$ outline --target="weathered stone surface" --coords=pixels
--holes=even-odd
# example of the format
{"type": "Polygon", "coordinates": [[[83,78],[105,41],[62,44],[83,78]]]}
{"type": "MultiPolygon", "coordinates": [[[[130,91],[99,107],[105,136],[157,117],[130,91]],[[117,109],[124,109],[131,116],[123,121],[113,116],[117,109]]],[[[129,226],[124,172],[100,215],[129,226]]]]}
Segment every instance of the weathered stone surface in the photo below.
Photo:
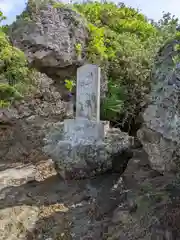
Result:
{"type": "Polygon", "coordinates": [[[124,133],[117,129],[112,129],[106,130],[106,135],[101,141],[93,142],[81,142],[74,145],[71,140],[64,140],[64,128],[63,123],[60,123],[58,127],[57,123],[55,128],[51,130],[50,134],[46,138],[46,146],[44,147],[44,151],[51,156],[56,165],[56,169],[59,174],[64,178],[75,179],[85,178],[101,174],[109,170],[113,170],[113,166],[115,166],[117,172],[118,167],[116,166],[121,166],[118,171],[121,172],[124,167],[124,164],[128,162],[128,161],[131,156],[123,153],[128,152],[130,153],[133,142],[133,138],[128,136],[128,134],[124,133]]]}
{"type": "Polygon", "coordinates": [[[81,117],[91,120],[99,121],[100,119],[100,69],[98,66],[91,64],[87,64],[77,69],[77,75],[76,100],[77,98],[76,107],[76,118],[81,117]]]}
{"type": "Polygon", "coordinates": [[[29,206],[23,205],[25,206],[14,206],[13,208],[9,208],[1,209],[0,212],[1,216],[0,221],[0,231],[1,239],[4,240],[9,240],[13,239],[15,240],[22,239],[26,239],[27,232],[32,231],[37,220],[38,220],[39,210],[37,206],[29,206]]]}
{"type": "MultiPolygon", "coordinates": [[[[105,126],[106,122],[102,122],[90,121],[86,119],[81,119],[83,118],[77,119],[65,119],[64,122],[64,140],[71,141],[71,145],[84,144],[84,145],[97,143],[98,142],[102,142],[103,137],[104,139],[105,131],[105,126]]],[[[108,122],[107,125],[109,125],[108,122]]]]}
{"type": "Polygon", "coordinates": [[[27,98],[20,102],[15,103],[11,108],[5,109],[0,109],[0,152],[1,166],[2,170],[5,162],[14,162],[14,163],[22,161],[24,162],[31,161],[37,161],[37,162],[41,159],[45,159],[46,157],[42,151],[43,139],[50,126],[61,119],[63,120],[68,114],[66,107],[66,103],[61,100],[61,96],[57,88],[54,87],[52,80],[45,75],[41,74],[37,74],[36,79],[37,87],[35,92],[32,96],[27,98]]]}
{"type": "Polygon", "coordinates": [[[150,98],[150,102],[143,115],[144,123],[143,127],[139,130],[138,135],[143,145],[146,152],[148,153],[150,162],[152,167],[153,168],[163,173],[168,172],[174,171],[178,171],[179,166],[179,162],[180,134],[180,110],[179,106],[180,88],[180,71],[179,67],[175,65],[173,61],[173,57],[177,54],[174,49],[175,44],[179,42],[173,41],[164,47],[159,54],[152,76],[152,90],[150,98]]]}
{"type": "Polygon", "coordinates": [[[13,44],[23,50],[27,56],[30,63],[41,71],[54,78],[54,76],[58,77],[61,76],[66,77],[70,76],[73,71],[76,70],[76,65],[77,65],[84,61],[84,50],[88,36],[88,32],[85,21],[79,14],[72,10],[68,8],[54,8],[51,4],[45,5],[44,6],[40,6],[36,12],[35,9],[29,8],[28,9],[31,21],[21,19],[16,21],[12,26],[10,32],[11,37],[13,44]],[[77,43],[81,45],[82,51],[80,54],[77,54],[76,47],[77,43]]]}
{"type": "Polygon", "coordinates": [[[41,174],[41,179],[37,175],[34,181],[28,181],[29,177],[34,176],[34,168],[31,164],[17,168],[6,169],[5,171],[0,171],[0,179],[4,179],[4,175],[8,175],[8,179],[3,186],[0,192],[0,234],[2,240],[9,240],[28,239],[37,240],[52,239],[75,240],[84,239],[115,240],[119,239],[132,240],[136,239],[141,240],[175,240],[180,238],[180,212],[179,208],[180,192],[180,179],[170,175],[163,176],[156,171],[151,169],[148,163],[147,154],[143,152],[140,150],[134,152],[134,156],[129,162],[124,174],[119,178],[119,174],[106,174],[95,178],[78,181],[62,181],[56,175],[52,165],[52,161],[38,163],[35,170],[41,174]]]}
{"type": "MultiPolygon", "coordinates": [[[[107,222],[109,212],[116,207],[119,201],[119,192],[116,197],[111,189],[118,178],[117,174],[106,175],[97,177],[96,179],[77,181],[73,181],[65,182],[60,180],[58,176],[47,175],[47,171],[44,171],[44,168],[49,169],[45,162],[38,165],[38,171],[43,172],[41,180],[29,182],[23,181],[18,181],[28,174],[13,169],[14,172],[18,172],[19,176],[15,179],[19,182],[13,181],[14,177],[11,178],[12,169],[6,169],[6,172],[9,173],[10,184],[4,185],[4,189],[1,189],[0,210],[0,235],[2,240],[17,240],[21,239],[42,240],[50,240],[58,239],[67,240],[72,239],[76,240],[83,239],[103,239],[102,235],[104,234],[103,227],[107,222]]],[[[28,164],[20,169],[26,171],[29,166],[28,164]]],[[[1,178],[1,173],[3,176],[4,171],[0,171],[0,180],[1,178]]]]}
{"type": "Polygon", "coordinates": [[[0,172],[0,190],[3,188],[10,186],[16,186],[27,183],[27,182],[35,180],[36,170],[34,166],[30,165],[30,166],[21,167],[17,168],[11,168],[0,172]]]}
{"type": "Polygon", "coordinates": [[[174,240],[180,238],[179,225],[180,214],[179,207],[179,202],[180,196],[179,192],[180,188],[179,182],[179,178],[175,180],[175,176],[171,174],[162,175],[156,171],[151,169],[146,153],[141,150],[137,152],[135,151],[134,157],[128,162],[128,166],[122,176],[124,189],[117,187],[115,190],[117,195],[118,190],[121,196],[121,200],[112,215],[112,218],[108,225],[108,228],[105,239],[112,240],[122,239],[127,240],[132,240],[136,239],[141,240],[161,240],[159,239],[174,240]]]}

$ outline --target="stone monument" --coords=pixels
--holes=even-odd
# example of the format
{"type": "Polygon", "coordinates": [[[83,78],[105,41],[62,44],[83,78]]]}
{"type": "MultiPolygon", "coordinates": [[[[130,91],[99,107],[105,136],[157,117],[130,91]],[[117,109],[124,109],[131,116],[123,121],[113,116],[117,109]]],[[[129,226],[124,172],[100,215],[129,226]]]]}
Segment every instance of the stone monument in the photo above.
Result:
{"type": "Polygon", "coordinates": [[[87,65],[80,67],[77,71],[77,86],[76,97],[77,101],[76,106],[76,118],[82,117],[83,118],[96,121],[99,122],[100,120],[100,68],[95,65],[87,64],[87,65]]]}
{"type": "Polygon", "coordinates": [[[70,140],[72,145],[93,143],[98,141],[102,141],[104,137],[104,131],[105,123],[100,121],[100,68],[95,65],[87,64],[87,65],[80,67],[77,72],[76,105],[76,119],[66,119],[64,122],[64,140],[70,140]]]}
{"type": "Polygon", "coordinates": [[[77,179],[92,176],[108,170],[112,168],[112,156],[123,151],[129,147],[132,141],[128,135],[117,129],[109,131],[109,123],[105,121],[100,121],[100,69],[98,66],[91,64],[87,64],[77,69],[76,105],[76,115],[75,119],[65,119],[63,123],[57,123],[57,125],[48,135],[46,139],[47,144],[44,149],[52,158],[55,162],[56,168],[59,173],[64,178],[77,179]],[[121,143],[118,141],[121,140],[121,143]]]}

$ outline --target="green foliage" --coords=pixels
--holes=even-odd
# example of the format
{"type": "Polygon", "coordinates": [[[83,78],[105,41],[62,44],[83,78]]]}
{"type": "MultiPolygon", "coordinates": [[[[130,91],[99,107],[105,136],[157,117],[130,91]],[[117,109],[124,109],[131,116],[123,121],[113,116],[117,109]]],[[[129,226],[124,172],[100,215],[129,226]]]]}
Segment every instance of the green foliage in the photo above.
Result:
{"type": "Polygon", "coordinates": [[[153,64],[154,58],[159,48],[164,42],[173,37],[176,32],[177,23],[177,19],[168,14],[164,14],[163,18],[157,23],[148,21],[146,17],[135,9],[127,7],[123,4],[116,5],[115,3],[107,2],[102,3],[87,1],[87,2],[74,4],[73,8],[86,18],[88,22],[89,34],[89,40],[87,50],[88,58],[90,62],[100,65],[103,69],[104,63],[108,62],[109,68],[108,70],[109,86],[107,97],[102,104],[103,112],[103,118],[110,120],[117,121],[121,118],[121,124],[133,121],[136,117],[141,109],[141,103],[143,102],[145,94],[150,90],[150,72],[153,64]]]}
{"type": "Polygon", "coordinates": [[[124,101],[126,96],[125,95],[125,90],[120,86],[113,84],[112,80],[110,79],[108,83],[108,88],[109,90],[107,95],[105,99],[103,100],[101,108],[103,111],[103,113],[102,113],[105,118],[105,119],[110,120],[116,120],[118,115],[123,111],[124,105],[124,101]]]}
{"type": "Polygon", "coordinates": [[[155,28],[150,24],[147,21],[144,15],[137,12],[135,9],[126,7],[125,5],[121,5],[119,6],[113,3],[109,2],[102,3],[96,2],[85,2],[87,3],[79,4],[74,4],[74,7],[86,17],[88,21],[98,27],[103,27],[107,26],[107,27],[115,32],[121,34],[119,33],[129,32],[133,34],[135,34],[142,39],[146,39],[153,34],[157,33],[156,32],[155,28]]]}
{"type": "Polygon", "coordinates": [[[82,50],[82,45],[79,43],[78,42],[75,46],[76,51],[77,55],[77,56],[81,56],[82,50]]]}
{"type": "Polygon", "coordinates": [[[0,108],[6,108],[10,106],[10,102],[4,101],[5,100],[0,100],[0,108]]]}
{"type": "Polygon", "coordinates": [[[0,43],[0,59],[2,59],[3,63],[1,69],[3,73],[5,78],[8,80],[9,84],[13,85],[22,80],[24,81],[24,78],[28,78],[29,69],[27,67],[26,59],[23,53],[18,49],[10,45],[7,38],[4,33],[0,33],[0,38],[1,38],[5,41],[0,43]]]}
{"type": "Polygon", "coordinates": [[[1,26],[0,31],[0,106],[3,107],[10,104],[11,103],[15,100],[18,100],[22,98],[28,91],[30,84],[31,71],[29,70],[25,56],[23,52],[16,48],[11,45],[7,36],[5,33],[3,28],[1,26]],[[24,86],[25,84],[24,91],[22,86],[24,86]]]}
{"type": "Polygon", "coordinates": [[[66,5],[61,2],[57,2],[53,4],[53,7],[56,8],[61,8],[65,6],[66,5]]]}
{"type": "Polygon", "coordinates": [[[6,107],[10,105],[14,100],[18,100],[22,99],[22,95],[19,93],[15,87],[11,86],[8,84],[0,84],[0,107],[6,107]]]}
{"type": "Polygon", "coordinates": [[[0,24],[3,20],[7,19],[6,18],[3,14],[1,10],[0,13],[0,24]]]}
{"type": "Polygon", "coordinates": [[[101,28],[99,28],[94,25],[90,23],[89,22],[88,29],[89,27],[90,37],[89,42],[87,50],[88,57],[91,62],[96,62],[98,59],[100,63],[102,61],[105,59],[107,59],[107,52],[106,54],[107,49],[105,45],[105,32],[103,27],[101,28]]]}
{"type": "Polygon", "coordinates": [[[66,79],[65,82],[65,86],[70,93],[72,92],[75,85],[75,84],[73,80],[70,80],[66,79]]]}
{"type": "Polygon", "coordinates": [[[24,10],[21,14],[16,16],[16,21],[19,20],[23,19],[23,20],[28,22],[32,21],[31,18],[31,14],[28,14],[30,13],[26,10],[24,10]]]}
{"type": "MultiPolygon", "coordinates": [[[[174,49],[174,50],[177,54],[173,57],[174,67],[179,63],[180,63],[180,44],[178,43],[179,44],[175,44],[174,49]]],[[[177,32],[176,36],[176,40],[178,40],[179,42],[180,38],[180,32],[177,32]]]]}

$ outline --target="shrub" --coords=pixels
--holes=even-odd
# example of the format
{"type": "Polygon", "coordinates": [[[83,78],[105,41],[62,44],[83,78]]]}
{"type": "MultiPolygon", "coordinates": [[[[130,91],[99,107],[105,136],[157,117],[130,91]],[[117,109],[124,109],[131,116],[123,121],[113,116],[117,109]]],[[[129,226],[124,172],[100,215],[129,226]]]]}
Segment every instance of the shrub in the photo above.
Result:
{"type": "Polygon", "coordinates": [[[10,105],[14,100],[18,100],[22,99],[22,95],[16,90],[17,89],[13,87],[8,84],[0,84],[0,106],[3,107],[10,105]]]}
{"type": "MultiPolygon", "coordinates": [[[[22,98],[23,94],[27,93],[27,89],[29,88],[30,82],[31,71],[29,69],[27,63],[27,61],[23,52],[16,48],[11,45],[7,36],[4,31],[4,27],[0,27],[0,97],[1,107],[12,102],[13,102],[13,100],[22,98]],[[25,85],[24,89],[24,93],[22,90],[22,86],[25,85]]],[[[1,12],[0,15],[1,17],[1,12]]]]}
{"type": "Polygon", "coordinates": [[[154,58],[159,48],[169,37],[173,37],[176,31],[177,19],[168,14],[164,14],[163,18],[157,23],[150,22],[145,16],[134,9],[127,7],[123,4],[116,5],[115,3],[107,2],[102,3],[87,1],[87,2],[74,4],[73,7],[85,17],[89,23],[89,34],[90,36],[87,51],[89,61],[98,64],[103,67],[104,62],[108,62],[109,67],[108,71],[109,87],[107,97],[102,104],[102,117],[112,121],[120,121],[122,126],[123,125],[128,122],[134,121],[141,109],[141,105],[144,100],[144,97],[150,88],[150,72],[153,64],[154,58]]]}

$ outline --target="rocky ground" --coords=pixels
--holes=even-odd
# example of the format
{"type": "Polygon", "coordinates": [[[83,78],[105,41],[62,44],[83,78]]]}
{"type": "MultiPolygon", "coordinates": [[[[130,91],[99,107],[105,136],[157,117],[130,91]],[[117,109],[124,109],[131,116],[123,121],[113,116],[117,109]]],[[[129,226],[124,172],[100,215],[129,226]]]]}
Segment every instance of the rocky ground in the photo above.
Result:
{"type": "Polygon", "coordinates": [[[6,164],[1,164],[0,179],[0,235],[2,240],[21,239],[77,239],[103,239],[103,229],[108,218],[108,214],[112,209],[116,207],[116,203],[117,199],[112,199],[113,204],[108,205],[109,201],[103,201],[111,196],[110,189],[116,181],[119,175],[103,176],[96,179],[89,180],[65,182],[57,176],[52,164],[51,160],[34,165],[32,164],[9,166],[6,169],[6,164]]]}
{"type": "Polygon", "coordinates": [[[89,240],[93,239],[110,240],[126,239],[157,240],[172,240],[180,239],[179,231],[180,227],[179,195],[180,197],[179,185],[173,176],[163,176],[149,167],[146,155],[142,151],[136,150],[125,171],[122,178],[117,174],[106,174],[90,180],[72,181],[65,182],[57,176],[51,160],[35,163],[17,164],[15,165],[1,162],[0,169],[0,240],[14,240],[18,239],[27,240],[33,239],[48,240],[71,240],[89,240]]]}

